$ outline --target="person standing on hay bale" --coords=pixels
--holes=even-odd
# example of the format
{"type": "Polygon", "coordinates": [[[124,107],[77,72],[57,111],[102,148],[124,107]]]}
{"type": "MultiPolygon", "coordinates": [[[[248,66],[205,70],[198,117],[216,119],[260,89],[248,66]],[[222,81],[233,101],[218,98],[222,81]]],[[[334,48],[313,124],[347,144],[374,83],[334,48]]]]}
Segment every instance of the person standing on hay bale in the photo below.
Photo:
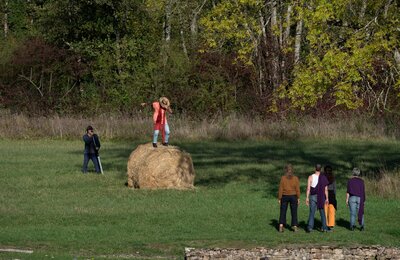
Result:
{"type": "Polygon", "coordinates": [[[98,160],[98,155],[100,147],[100,143],[99,138],[97,134],[94,134],[94,130],[92,126],[89,125],[86,129],[86,133],[87,134],[83,135],[83,140],[85,144],[84,149],[84,159],[83,163],[82,172],[87,175],[88,167],[88,163],[91,159],[93,163],[95,168],[96,173],[100,174],[101,172],[100,166],[98,160]]]}
{"type": "MultiPolygon", "coordinates": [[[[157,144],[158,136],[161,130],[162,138],[162,145],[167,146],[168,146],[169,141],[170,129],[167,120],[167,112],[172,113],[172,111],[170,107],[170,101],[165,97],[161,97],[159,100],[152,103],[153,111],[154,109],[153,120],[154,126],[153,139],[152,143],[154,148],[157,148],[157,144]]],[[[148,105],[146,103],[142,103],[142,106],[148,105]]]]}

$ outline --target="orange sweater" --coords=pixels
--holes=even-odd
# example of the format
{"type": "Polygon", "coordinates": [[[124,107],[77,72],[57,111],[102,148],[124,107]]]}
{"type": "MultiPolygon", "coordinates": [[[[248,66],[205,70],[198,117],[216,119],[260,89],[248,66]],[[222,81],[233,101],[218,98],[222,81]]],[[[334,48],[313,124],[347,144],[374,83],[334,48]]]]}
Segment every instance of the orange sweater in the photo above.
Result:
{"type": "Polygon", "coordinates": [[[299,200],[300,197],[300,193],[299,180],[297,176],[292,176],[294,177],[289,178],[286,176],[282,176],[280,181],[278,197],[279,201],[282,197],[282,195],[296,195],[299,200]]]}

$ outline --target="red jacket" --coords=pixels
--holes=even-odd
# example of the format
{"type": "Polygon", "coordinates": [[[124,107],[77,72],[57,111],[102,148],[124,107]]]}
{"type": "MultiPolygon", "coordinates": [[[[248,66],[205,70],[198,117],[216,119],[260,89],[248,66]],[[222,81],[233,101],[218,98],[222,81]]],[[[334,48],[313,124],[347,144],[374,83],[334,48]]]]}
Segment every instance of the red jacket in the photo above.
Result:
{"type": "Polygon", "coordinates": [[[160,126],[163,125],[168,124],[166,116],[166,110],[159,105],[161,104],[157,101],[152,103],[154,109],[153,120],[155,130],[160,130],[160,126]]]}

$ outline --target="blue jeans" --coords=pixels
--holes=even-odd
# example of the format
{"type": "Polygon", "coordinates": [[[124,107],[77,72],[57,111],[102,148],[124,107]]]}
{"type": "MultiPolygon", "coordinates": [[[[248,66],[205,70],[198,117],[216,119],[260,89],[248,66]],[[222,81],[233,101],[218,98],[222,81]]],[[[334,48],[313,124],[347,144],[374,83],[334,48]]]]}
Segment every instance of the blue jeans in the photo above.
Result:
{"type": "MultiPolygon", "coordinates": [[[[360,197],[356,196],[350,196],[349,199],[350,218],[350,228],[354,227],[356,222],[357,216],[359,210],[360,204],[360,197]]],[[[362,218],[362,222],[361,226],[364,226],[364,215],[362,218]]]]}
{"type": "MultiPolygon", "coordinates": [[[[170,132],[170,130],[168,124],[165,124],[165,143],[168,143],[170,132]]],[[[154,130],[153,139],[153,143],[157,143],[158,137],[160,131],[158,130],[154,130]]]]}
{"type": "Polygon", "coordinates": [[[84,158],[82,170],[83,173],[87,173],[88,170],[88,166],[89,160],[92,160],[93,163],[95,168],[96,173],[101,173],[97,157],[95,154],[88,153],[84,153],[84,158]]]}
{"type": "MultiPolygon", "coordinates": [[[[309,207],[310,209],[308,223],[308,227],[306,228],[311,231],[314,227],[314,221],[315,215],[317,208],[317,195],[310,195],[309,198],[309,207]]],[[[328,230],[326,223],[326,218],[324,209],[322,208],[323,209],[318,209],[320,214],[322,225],[322,230],[326,231],[327,230],[328,230]]]]}

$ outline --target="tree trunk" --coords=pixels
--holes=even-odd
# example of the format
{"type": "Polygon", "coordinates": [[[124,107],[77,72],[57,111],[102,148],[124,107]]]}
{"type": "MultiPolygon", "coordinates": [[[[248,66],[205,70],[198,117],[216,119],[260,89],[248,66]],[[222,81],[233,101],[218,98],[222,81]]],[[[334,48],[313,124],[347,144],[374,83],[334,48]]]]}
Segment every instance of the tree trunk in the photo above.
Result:
{"type": "Polygon", "coordinates": [[[292,6],[293,5],[289,4],[287,9],[286,20],[286,26],[285,33],[283,38],[283,42],[284,46],[287,46],[289,37],[290,35],[290,28],[291,18],[292,6]]]}
{"type": "Polygon", "coordinates": [[[264,78],[264,74],[262,64],[262,58],[260,52],[262,52],[257,49],[259,48],[256,48],[255,51],[256,52],[255,54],[257,61],[256,68],[258,76],[258,95],[261,96],[262,96],[264,88],[263,83],[265,81],[264,78]]]}
{"type": "Polygon", "coordinates": [[[187,58],[188,58],[188,52],[186,46],[186,42],[184,33],[183,22],[181,12],[179,12],[180,31],[181,40],[182,44],[182,48],[184,53],[187,58]]]}
{"type": "Polygon", "coordinates": [[[392,2],[392,0],[387,0],[387,3],[385,4],[384,11],[384,18],[386,19],[387,18],[388,10],[392,2]]]}
{"type": "Polygon", "coordinates": [[[120,44],[121,42],[120,38],[120,34],[118,30],[116,33],[116,51],[115,56],[116,54],[116,59],[118,75],[121,75],[122,71],[121,64],[121,48],[120,44]]]}
{"type": "Polygon", "coordinates": [[[265,20],[261,11],[260,10],[259,15],[261,30],[262,34],[261,35],[261,42],[260,47],[255,47],[258,66],[257,65],[258,72],[259,90],[259,94],[261,97],[265,89],[267,72],[264,64],[264,67],[263,65],[265,62],[262,56],[263,50],[264,49],[266,49],[268,45],[266,27],[265,20]]]}
{"type": "Polygon", "coordinates": [[[4,37],[7,38],[9,28],[8,25],[8,1],[6,0],[5,3],[4,21],[4,37]]]}
{"type": "Polygon", "coordinates": [[[272,42],[271,56],[272,66],[271,70],[272,76],[272,84],[273,89],[276,89],[279,85],[280,84],[279,79],[279,74],[278,76],[279,70],[279,40],[277,36],[276,36],[274,32],[276,29],[278,24],[277,23],[277,1],[273,0],[275,1],[272,1],[271,18],[271,34],[272,42]]]}
{"type": "Polygon", "coordinates": [[[303,21],[300,17],[300,19],[297,23],[296,28],[295,45],[294,63],[295,64],[299,63],[300,57],[301,46],[302,34],[303,21]]]}
{"type": "MultiPolygon", "coordinates": [[[[288,4],[286,16],[286,22],[285,20],[286,26],[285,31],[283,35],[283,40],[282,38],[281,46],[282,50],[286,48],[287,48],[290,34],[291,15],[292,9],[292,5],[290,4],[288,4]]],[[[281,62],[282,80],[282,82],[286,82],[287,80],[286,60],[288,55],[283,55],[281,62]]]]}
{"type": "Polygon", "coordinates": [[[396,63],[398,70],[400,70],[400,53],[398,49],[395,49],[394,52],[394,59],[396,63]]]}
{"type": "Polygon", "coordinates": [[[260,10],[259,15],[260,19],[260,23],[262,35],[262,42],[263,42],[266,47],[267,45],[267,37],[265,25],[265,20],[260,10]]]}
{"type": "Polygon", "coordinates": [[[275,0],[271,2],[271,26],[273,27],[277,25],[277,1],[275,0]]]}
{"type": "Polygon", "coordinates": [[[367,0],[363,0],[362,3],[360,12],[359,17],[360,20],[364,18],[362,17],[364,17],[367,5],[367,0]]]}
{"type": "Polygon", "coordinates": [[[193,11],[193,15],[191,21],[191,27],[190,25],[191,30],[191,34],[193,39],[195,39],[197,35],[198,29],[198,25],[197,23],[199,14],[200,14],[204,6],[207,1],[208,0],[204,0],[202,4],[196,9],[193,11]]]}
{"type": "Polygon", "coordinates": [[[172,8],[173,2],[174,1],[170,0],[166,2],[165,11],[164,31],[164,38],[165,42],[169,43],[171,39],[171,24],[172,8]]]}

